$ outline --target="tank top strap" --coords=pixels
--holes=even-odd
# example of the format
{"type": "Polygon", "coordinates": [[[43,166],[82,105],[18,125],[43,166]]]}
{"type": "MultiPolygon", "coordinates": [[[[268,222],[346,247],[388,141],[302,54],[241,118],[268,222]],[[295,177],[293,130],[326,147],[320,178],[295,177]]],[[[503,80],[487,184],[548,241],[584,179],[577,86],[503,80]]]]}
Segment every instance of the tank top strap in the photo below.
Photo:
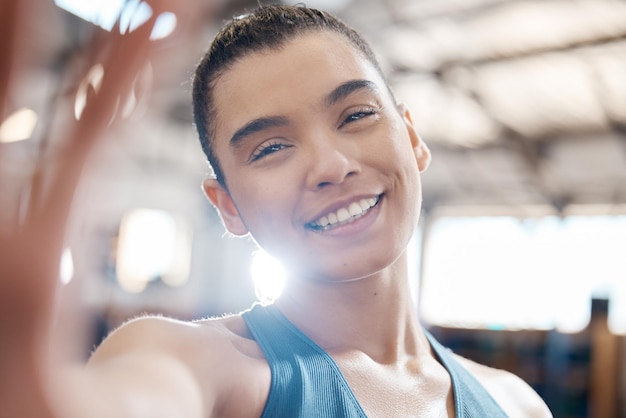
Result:
{"type": "Polygon", "coordinates": [[[428,331],[424,331],[437,358],[446,369],[450,375],[452,383],[456,414],[456,418],[480,418],[487,417],[494,418],[507,417],[507,415],[477,379],[467,371],[453,356],[451,350],[445,347],[434,338],[428,331]]]}
{"type": "MultiPolygon", "coordinates": [[[[276,417],[309,417],[313,416],[341,418],[367,417],[338,366],[332,357],[291,323],[274,305],[263,306],[258,304],[242,314],[250,331],[266,356],[271,372],[270,392],[261,418],[276,417]]],[[[424,330],[437,360],[445,367],[451,377],[455,407],[455,418],[493,418],[508,417],[486,390],[453,356],[451,351],[440,344],[429,332],[424,330]]]]}
{"type": "Polygon", "coordinates": [[[352,418],[367,417],[336,363],[325,351],[293,325],[274,305],[265,306],[255,305],[250,310],[243,313],[243,317],[250,331],[266,356],[271,372],[270,390],[262,417],[309,417],[316,416],[323,417],[352,418]]]}

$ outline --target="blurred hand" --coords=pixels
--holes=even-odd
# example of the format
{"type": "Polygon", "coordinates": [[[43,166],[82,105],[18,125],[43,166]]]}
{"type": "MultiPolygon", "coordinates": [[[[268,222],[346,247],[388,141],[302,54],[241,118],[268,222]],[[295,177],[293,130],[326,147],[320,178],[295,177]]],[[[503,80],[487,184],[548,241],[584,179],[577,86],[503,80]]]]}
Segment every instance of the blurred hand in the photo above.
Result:
{"type": "MultiPolygon", "coordinates": [[[[179,21],[178,30],[193,31],[203,13],[197,13],[195,2],[175,2],[160,0],[147,1],[154,12],[149,20],[130,33],[121,34],[118,27],[94,40],[87,56],[82,57],[81,68],[89,69],[96,64],[102,65],[104,73],[100,89],[87,93],[85,106],[77,120],[69,121],[63,134],[64,150],[53,155],[42,155],[33,171],[33,175],[21,188],[29,196],[28,204],[19,219],[11,219],[16,210],[0,216],[0,255],[0,368],[2,375],[0,382],[0,417],[53,417],[49,386],[63,386],[60,358],[51,356],[51,347],[58,345],[64,350],[78,344],[80,331],[52,333],[55,299],[58,293],[60,261],[72,202],[86,160],[112,121],[119,122],[116,114],[119,102],[127,97],[145,64],[155,52],[157,42],[149,40],[153,26],[160,13],[167,11],[175,13],[179,21]]],[[[12,87],[28,52],[21,47],[20,42],[26,35],[28,20],[34,7],[41,7],[33,0],[4,0],[0,7],[0,123],[7,117],[12,87]]],[[[1,204],[0,211],[10,209],[12,204],[1,204]]],[[[0,160],[4,150],[0,143],[0,160]]],[[[51,151],[42,146],[44,154],[51,151]]]]}

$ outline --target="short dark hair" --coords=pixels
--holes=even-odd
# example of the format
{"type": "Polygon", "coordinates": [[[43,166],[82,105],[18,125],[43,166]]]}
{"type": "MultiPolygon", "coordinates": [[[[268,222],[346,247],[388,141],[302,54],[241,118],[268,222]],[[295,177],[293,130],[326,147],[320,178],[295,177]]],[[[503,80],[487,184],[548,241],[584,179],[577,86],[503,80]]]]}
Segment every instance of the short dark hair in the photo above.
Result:
{"type": "Polygon", "coordinates": [[[263,50],[276,49],[297,36],[305,33],[317,31],[331,31],[342,35],[371,62],[384,79],[380,66],[371,48],[361,35],[338,18],[327,12],[299,5],[294,6],[278,5],[263,5],[252,12],[232,19],[218,32],[209,49],[196,68],[193,84],[193,98],[194,120],[202,148],[212,168],[217,180],[225,188],[226,181],[213,147],[216,111],[212,93],[216,83],[221,75],[249,53],[263,50]]]}

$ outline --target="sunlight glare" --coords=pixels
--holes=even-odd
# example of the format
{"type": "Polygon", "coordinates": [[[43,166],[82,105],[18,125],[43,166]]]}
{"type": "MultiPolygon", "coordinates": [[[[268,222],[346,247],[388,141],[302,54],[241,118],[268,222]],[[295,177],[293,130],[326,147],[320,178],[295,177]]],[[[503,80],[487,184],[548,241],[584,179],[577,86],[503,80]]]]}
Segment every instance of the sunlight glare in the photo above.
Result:
{"type": "Polygon", "coordinates": [[[9,116],[0,126],[0,143],[7,143],[20,141],[30,138],[37,123],[38,118],[36,112],[27,108],[21,108],[9,116]]]}
{"type": "MultiPolygon", "coordinates": [[[[147,22],[153,15],[153,10],[147,2],[139,0],[93,0],[89,1],[75,0],[55,0],[55,4],[59,7],[80,18],[96,25],[109,32],[113,29],[116,23],[119,22],[119,31],[123,34],[132,32],[147,22]]],[[[176,27],[177,21],[176,14],[169,12],[163,12],[157,17],[149,40],[156,40],[163,39],[170,35],[176,27]]]]}
{"type": "Polygon", "coordinates": [[[120,22],[120,27],[119,29],[121,34],[132,32],[149,20],[153,13],[152,9],[146,2],[135,0],[131,0],[125,5],[121,11],[119,20],[120,22]]]}
{"type": "Polygon", "coordinates": [[[251,274],[255,288],[255,293],[260,302],[264,304],[269,304],[279,297],[283,289],[285,282],[285,273],[280,263],[266,252],[262,250],[258,250],[253,256],[251,263],[251,274]]]}
{"type": "Polygon", "coordinates": [[[72,253],[70,248],[66,248],[62,254],[60,266],[60,279],[61,283],[65,285],[69,283],[72,279],[74,275],[74,265],[73,260],[72,253]]]}
{"type": "Polygon", "coordinates": [[[597,294],[610,299],[609,323],[613,332],[623,333],[626,326],[624,319],[625,286],[621,285],[626,272],[622,252],[626,245],[626,217],[572,217],[563,219],[552,217],[524,220],[506,217],[458,218],[439,219],[432,227],[426,258],[422,289],[421,310],[426,321],[438,325],[496,329],[554,329],[568,333],[579,332],[589,324],[591,298],[597,294]]]}
{"type": "Polygon", "coordinates": [[[150,281],[158,279],[169,271],[174,258],[176,239],[176,225],[172,216],[164,211],[148,209],[137,209],[128,213],[124,218],[120,227],[116,267],[118,281],[121,287],[130,293],[137,293],[142,291],[150,281]]]}
{"type": "Polygon", "coordinates": [[[125,0],[92,0],[88,1],[78,0],[55,0],[55,4],[59,7],[67,11],[108,31],[111,31],[120,14],[120,12],[124,6],[125,0]]]}
{"type": "Polygon", "coordinates": [[[160,14],[157,18],[152,32],[150,36],[150,40],[156,40],[163,39],[169,36],[175,29],[177,25],[177,18],[175,14],[170,12],[165,12],[160,14]]]}

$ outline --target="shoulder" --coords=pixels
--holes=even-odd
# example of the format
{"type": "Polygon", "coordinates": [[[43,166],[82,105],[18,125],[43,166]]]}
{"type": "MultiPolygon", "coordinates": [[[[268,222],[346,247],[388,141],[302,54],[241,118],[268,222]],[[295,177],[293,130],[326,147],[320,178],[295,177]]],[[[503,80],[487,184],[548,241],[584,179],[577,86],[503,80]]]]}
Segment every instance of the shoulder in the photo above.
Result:
{"type": "Polygon", "coordinates": [[[128,321],[112,332],[94,352],[91,357],[90,362],[95,362],[119,355],[126,355],[137,351],[144,352],[156,352],[179,358],[195,368],[216,365],[218,370],[231,361],[239,364],[241,358],[262,359],[263,355],[258,346],[250,337],[245,323],[240,315],[227,316],[196,321],[183,321],[161,316],[141,316],[128,321]]]}
{"type": "Polygon", "coordinates": [[[121,353],[137,350],[164,351],[177,351],[185,346],[190,347],[188,342],[199,342],[205,338],[212,342],[209,346],[219,346],[218,342],[222,339],[217,325],[205,326],[200,331],[201,325],[197,323],[178,320],[161,316],[140,316],[126,322],[113,331],[94,352],[90,361],[98,361],[104,358],[121,353]]]}
{"type": "Polygon", "coordinates": [[[144,316],[130,320],[111,333],[95,351],[89,361],[90,365],[101,365],[117,359],[134,362],[145,363],[153,360],[159,362],[174,362],[180,365],[197,385],[206,403],[214,404],[213,410],[220,410],[230,403],[231,394],[238,394],[244,401],[237,404],[244,409],[250,408],[255,412],[264,405],[265,397],[269,387],[270,373],[262,353],[254,341],[247,337],[247,328],[240,315],[191,322],[156,316],[144,316]]]}
{"type": "Polygon", "coordinates": [[[136,365],[143,364],[143,368],[158,367],[165,362],[176,363],[203,387],[211,382],[205,378],[206,372],[210,370],[210,377],[219,374],[222,368],[217,366],[225,363],[231,349],[229,345],[227,332],[222,331],[222,326],[217,322],[197,323],[178,320],[160,316],[141,316],[126,322],[112,332],[93,352],[88,362],[88,366],[114,365],[122,361],[126,364],[136,365]]]}
{"type": "Polygon", "coordinates": [[[521,417],[544,418],[553,417],[548,407],[538,394],[525,382],[520,378],[512,373],[504,370],[492,368],[475,362],[455,354],[455,358],[479,381],[510,417],[521,417]]]}

